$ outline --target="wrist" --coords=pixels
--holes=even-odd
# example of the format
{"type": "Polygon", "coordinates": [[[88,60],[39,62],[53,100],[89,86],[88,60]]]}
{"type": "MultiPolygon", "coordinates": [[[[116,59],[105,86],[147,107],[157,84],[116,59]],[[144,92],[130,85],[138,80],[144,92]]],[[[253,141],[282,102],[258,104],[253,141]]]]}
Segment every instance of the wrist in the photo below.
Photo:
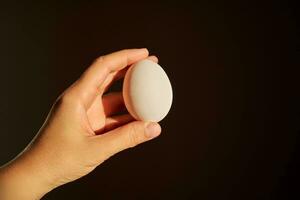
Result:
{"type": "Polygon", "coordinates": [[[10,200],[18,199],[27,200],[32,200],[39,199],[54,188],[53,184],[51,184],[50,178],[44,173],[44,169],[40,166],[42,165],[34,162],[34,158],[30,159],[26,159],[26,155],[21,155],[16,159],[4,166],[0,168],[0,199],[3,200],[9,199],[10,200]]]}

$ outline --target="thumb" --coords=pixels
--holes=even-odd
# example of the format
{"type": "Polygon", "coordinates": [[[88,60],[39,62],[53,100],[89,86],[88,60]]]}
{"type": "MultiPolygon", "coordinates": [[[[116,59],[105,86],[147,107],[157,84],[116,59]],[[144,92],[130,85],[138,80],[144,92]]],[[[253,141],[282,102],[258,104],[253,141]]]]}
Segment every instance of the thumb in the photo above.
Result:
{"type": "Polygon", "coordinates": [[[161,132],[161,128],[159,124],[155,122],[134,121],[123,126],[117,128],[108,132],[103,135],[96,136],[95,140],[98,146],[98,150],[100,148],[102,153],[104,153],[104,158],[106,159],[111,156],[125,149],[133,147],[141,143],[145,142],[154,138],[158,136],[161,132]]]}

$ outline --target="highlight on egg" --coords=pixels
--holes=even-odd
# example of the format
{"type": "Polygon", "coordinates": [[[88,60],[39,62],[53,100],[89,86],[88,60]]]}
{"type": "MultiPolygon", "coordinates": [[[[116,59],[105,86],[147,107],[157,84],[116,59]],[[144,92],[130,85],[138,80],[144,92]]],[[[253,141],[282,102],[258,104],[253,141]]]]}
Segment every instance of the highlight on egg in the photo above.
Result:
{"type": "Polygon", "coordinates": [[[138,62],[129,67],[126,73],[123,84],[123,96],[126,108],[131,115],[137,120],[157,122],[161,121],[168,113],[170,109],[172,104],[173,96],[172,87],[169,79],[167,75],[163,69],[160,65],[150,60],[146,59],[138,62]]]}

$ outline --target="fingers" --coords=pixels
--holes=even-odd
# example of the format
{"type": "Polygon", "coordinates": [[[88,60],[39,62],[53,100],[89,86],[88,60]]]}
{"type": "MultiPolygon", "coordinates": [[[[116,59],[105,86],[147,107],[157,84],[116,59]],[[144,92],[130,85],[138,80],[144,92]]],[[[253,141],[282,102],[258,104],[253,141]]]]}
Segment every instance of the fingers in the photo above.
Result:
{"type": "Polygon", "coordinates": [[[120,70],[131,64],[147,57],[149,53],[147,49],[143,48],[144,49],[128,49],[119,51],[103,56],[99,57],[88,69],[84,75],[83,79],[92,86],[94,86],[99,87],[102,83],[104,79],[109,73],[120,70]]]}
{"type": "Polygon", "coordinates": [[[112,115],[118,112],[122,111],[126,109],[124,104],[124,100],[122,94],[122,92],[112,92],[103,96],[102,101],[104,112],[107,117],[112,115]]]}
{"type": "MultiPolygon", "coordinates": [[[[122,69],[122,70],[110,73],[105,80],[101,86],[100,93],[101,93],[100,95],[106,92],[111,85],[116,81],[124,77],[126,73],[129,68],[129,66],[127,67],[122,69]]],[[[158,58],[155,56],[153,55],[146,58],[152,61],[157,63],[158,62],[158,58]]]]}
{"type": "Polygon", "coordinates": [[[134,120],[134,118],[129,114],[122,114],[124,115],[120,115],[112,117],[107,118],[105,124],[104,128],[103,128],[99,130],[95,131],[96,135],[99,135],[112,130],[123,125],[128,123],[134,120]]]}
{"type": "Polygon", "coordinates": [[[104,130],[109,131],[123,125],[128,123],[134,120],[134,118],[129,114],[125,114],[117,116],[116,116],[108,118],[107,117],[105,125],[106,129],[104,130]]]}
{"type": "Polygon", "coordinates": [[[83,74],[76,84],[77,86],[76,92],[77,92],[79,97],[87,109],[91,104],[100,91],[99,89],[107,77],[110,73],[119,71],[127,66],[147,57],[149,53],[147,49],[143,48],[144,49],[128,49],[119,51],[103,56],[99,57],[83,74]]]}
{"type": "Polygon", "coordinates": [[[134,121],[118,128],[112,130],[102,135],[99,135],[92,138],[93,145],[98,151],[103,153],[102,158],[104,160],[117,153],[125,149],[133,147],[141,143],[145,142],[154,138],[158,136],[161,132],[161,128],[159,124],[154,122],[134,121]]]}
{"type": "Polygon", "coordinates": [[[105,80],[101,86],[100,91],[99,90],[100,95],[101,95],[106,92],[113,83],[119,80],[124,77],[129,67],[126,67],[119,71],[110,73],[105,80]]]}

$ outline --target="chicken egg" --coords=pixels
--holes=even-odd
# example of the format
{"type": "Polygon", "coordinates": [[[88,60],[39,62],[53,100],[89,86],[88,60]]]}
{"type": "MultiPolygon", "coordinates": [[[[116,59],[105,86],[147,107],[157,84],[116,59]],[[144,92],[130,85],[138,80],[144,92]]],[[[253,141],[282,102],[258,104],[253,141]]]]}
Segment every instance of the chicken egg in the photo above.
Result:
{"type": "Polygon", "coordinates": [[[173,98],[173,94],[171,84],[169,79],[167,75],[163,69],[160,65],[150,60],[146,59],[138,62],[130,66],[125,75],[123,86],[123,96],[125,105],[129,113],[137,120],[157,122],[161,121],[168,113],[171,107],[173,98]]]}

